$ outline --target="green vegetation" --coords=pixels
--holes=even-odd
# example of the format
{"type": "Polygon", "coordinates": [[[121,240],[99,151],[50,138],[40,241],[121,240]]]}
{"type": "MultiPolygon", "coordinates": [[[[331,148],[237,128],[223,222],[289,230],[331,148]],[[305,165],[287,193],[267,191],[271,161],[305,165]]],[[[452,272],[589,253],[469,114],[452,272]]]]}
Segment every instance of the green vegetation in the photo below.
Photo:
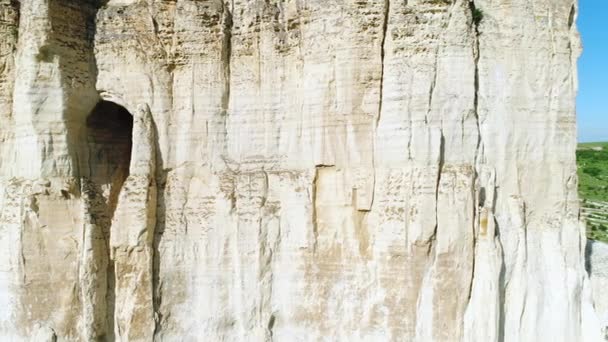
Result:
{"type": "Polygon", "coordinates": [[[483,13],[481,10],[477,8],[473,8],[472,13],[472,18],[475,25],[475,26],[479,26],[480,23],[483,19],[483,13]]]}
{"type": "Polygon", "coordinates": [[[577,153],[577,160],[579,171],[579,193],[583,199],[597,201],[608,202],[608,143],[597,143],[593,144],[580,144],[577,153]]]}
{"type": "Polygon", "coordinates": [[[577,156],[579,183],[579,194],[583,201],[583,212],[587,222],[587,234],[589,238],[608,242],[608,142],[603,143],[590,143],[580,144],[577,151],[577,156]]]}

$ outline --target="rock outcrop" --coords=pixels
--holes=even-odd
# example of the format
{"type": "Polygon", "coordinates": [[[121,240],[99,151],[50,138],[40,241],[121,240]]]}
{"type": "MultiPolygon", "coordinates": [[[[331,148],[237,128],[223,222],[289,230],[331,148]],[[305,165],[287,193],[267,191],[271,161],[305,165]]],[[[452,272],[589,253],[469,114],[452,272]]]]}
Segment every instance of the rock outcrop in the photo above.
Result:
{"type": "Polygon", "coordinates": [[[592,291],[592,297],[594,302],[594,306],[599,317],[601,323],[603,334],[605,339],[608,340],[608,295],[605,290],[608,285],[608,244],[597,241],[589,240],[587,244],[586,267],[589,274],[592,291]]]}
{"type": "Polygon", "coordinates": [[[576,61],[581,49],[575,24],[576,0],[375,0],[363,1],[307,0],[0,0],[0,307],[0,339],[22,341],[318,341],[596,341],[600,336],[584,263],[585,240],[577,196],[575,107],[576,61]]]}

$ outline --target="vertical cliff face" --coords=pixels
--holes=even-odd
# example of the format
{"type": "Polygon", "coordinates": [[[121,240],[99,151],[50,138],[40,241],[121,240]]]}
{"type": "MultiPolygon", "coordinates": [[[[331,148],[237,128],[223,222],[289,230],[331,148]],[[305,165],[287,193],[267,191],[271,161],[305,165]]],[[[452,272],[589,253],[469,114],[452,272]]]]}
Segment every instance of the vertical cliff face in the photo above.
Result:
{"type": "Polygon", "coordinates": [[[0,306],[0,337],[17,340],[132,341],[216,340],[269,341],[307,340],[482,341],[594,341],[599,335],[584,267],[584,229],[579,219],[575,157],[576,60],[579,53],[575,0],[457,0],[289,1],[211,0],[144,1],[0,0],[0,306]]]}

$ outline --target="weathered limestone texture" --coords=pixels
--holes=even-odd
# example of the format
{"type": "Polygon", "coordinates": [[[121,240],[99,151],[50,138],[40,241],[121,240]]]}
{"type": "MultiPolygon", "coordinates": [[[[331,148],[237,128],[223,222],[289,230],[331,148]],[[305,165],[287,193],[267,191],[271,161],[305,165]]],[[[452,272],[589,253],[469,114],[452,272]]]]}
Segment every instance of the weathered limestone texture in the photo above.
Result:
{"type": "Polygon", "coordinates": [[[587,260],[586,265],[588,273],[589,271],[592,291],[592,295],[596,311],[598,314],[602,325],[604,338],[608,341],[608,292],[605,290],[608,289],[608,244],[590,240],[587,244],[587,260]]]}
{"type": "Polygon", "coordinates": [[[602,332],[585,269],[585,240],[577,196],[575,107],[576,63],[581,48],[575,24],[577,0],[0,0],[0,340],[22,341],[599,341],[602,332]]]}

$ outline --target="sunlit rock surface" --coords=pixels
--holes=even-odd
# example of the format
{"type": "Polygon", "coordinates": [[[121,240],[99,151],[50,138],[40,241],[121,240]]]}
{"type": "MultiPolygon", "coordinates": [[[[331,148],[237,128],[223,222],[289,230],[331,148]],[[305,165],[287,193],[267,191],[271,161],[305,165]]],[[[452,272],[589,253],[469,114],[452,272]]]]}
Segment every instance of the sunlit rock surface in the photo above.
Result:
{"type": "Polygon", "coordinates": [[[586,267],[590,275],[590,279],[592,290],[594,305],[602,326],[604,339],[608,340],[608,292],[605,290],[608,289],[608,244],[601,242],[591,240],[587,243],[586,258],[587,256],[586,267]]]}
{"type": "Polygon", "coordinates": [[[580,52],[575,0],[370,0],[366,1],[308,0],[109,0],[0,0],[0,336],[2,340],[29,341],[560,341],[596,341],[601,337],[584,263],[584,228],[579,218],[575,156],[576,61],[580,52]]]}

